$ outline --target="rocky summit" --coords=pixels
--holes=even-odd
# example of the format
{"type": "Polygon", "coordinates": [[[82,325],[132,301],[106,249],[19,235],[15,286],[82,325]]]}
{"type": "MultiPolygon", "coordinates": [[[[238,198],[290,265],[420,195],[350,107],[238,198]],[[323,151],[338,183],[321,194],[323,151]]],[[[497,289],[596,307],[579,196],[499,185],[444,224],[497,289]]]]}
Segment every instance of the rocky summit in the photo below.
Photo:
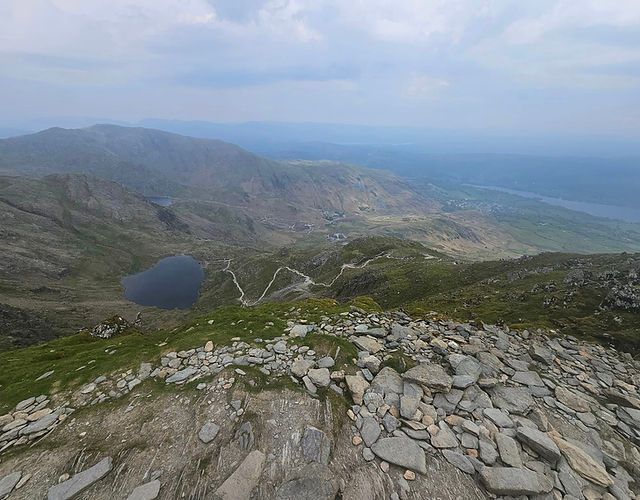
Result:
{"type": "Polygon", "coordinates": [[[227,343],[209,341],[183,350],[166,350],[159,358],[143,362],[134,369],[105,373],[70,392],[62,390],[26,398],[0,418],[0,498],[21,499],[117,498],[130,499],[178,498],[259,499],[409,499],[438,498],[635,499],[640,492],[640,364],[629,355],[601,345],[543,331],[521,331],[493,325],[460,323],[442,319],[413,318],[401,312],[369,312],[353,307],[348,311],[311,320],[294,307],[288,312],[284,329],[268,339],[232,337],[227,343]]]}

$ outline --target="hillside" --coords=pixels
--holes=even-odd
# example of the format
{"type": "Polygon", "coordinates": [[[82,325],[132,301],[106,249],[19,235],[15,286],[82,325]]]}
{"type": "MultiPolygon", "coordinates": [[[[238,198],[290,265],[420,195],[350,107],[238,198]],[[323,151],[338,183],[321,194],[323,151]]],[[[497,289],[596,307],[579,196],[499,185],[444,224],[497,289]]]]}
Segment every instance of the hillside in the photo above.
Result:
{"type": "Polygon", "coordinates": [[[391,238],[369,237],[356,240],[340,247],[322,250],[316,249],[282,251],[265,262],[259,261],[245,267],[238,263],[233,268],[246,292],[246,303],[250,305],[263,295],[263,300],[277,300],[316,296],[324,296],[346,301],[365,294],[386,308],[393,307],[419,314],[437,311],[459,320],[505,324],[515,328],[546,328],[607,343],[612,342],[633,352],[640,344],[640,254],[616,254],[586,255],[550,253],[516,259],[475,262],[462,262],[413,242],[391,238]],[[273,275],[271,287],[264,289],[273,275]]]}
{"type": "Polygon", "coordinates": [[[250,308],[228,307],[204,315],[176,329],[145,336],[133,330],[105,340],[81,334],[39,346],[0,355],[0,424],[0,493],[14,499],[125,498],[129,500],[185,498],[363,500],[443,498],[633,498],[639,493],[640,461],[640,365],[629,356],[612,349],[543,331],[529,332],[493,325],[474,325],[380,310],[371,300],[360,299],[349,306],[318,300],[250,308]]]}
{"type": "Polygon", "coordinates": [[[50,129],[30,135],[0,140],[0,173],[40,176],[52,173],[71,172],[88,174],[118,182],[142,194],[212,200],[222,203],[246,207],[257,213],[264,212],[288,216],[294,219],[300,211],[321,220],[323,211],[358,213],[370,211],[412,211],[429,208],[429,202],[417,194],[407,183],[384,171],[363,169],[336,163],[303,163],[279,162],[262,158],[231,144],[211,139],[198,139],[150,129],[121,127],[113,125],[98,125],[83,129],[50,129]]]}
{"type": "Polygon", "coordinates": [[[48,176],[41,179],[0,176],[0,250],[3,257],[0,262],[0,345],[7,343],[21,345],[75,331],[85,325],[116,313],[136,316],[137,308],[122,298],[121,277],[139,270],[168,255],[190,252],[204,259],[225,248],[223,235],[233,232],[234,237],[227,240],[249,244],[261,231],[259,224],[251,224],[249,230],[244,216],[235,215],[231,209],[207,213],[206,218],[179,214],[170,207],[161,207],[150,202],[113,182],[74,174],[48,176]],[[222,239],[216,243],[205,242],[205,238],[222,239]],[[50,324],[49,328],[41,326],[43,322],[50,324]]]}

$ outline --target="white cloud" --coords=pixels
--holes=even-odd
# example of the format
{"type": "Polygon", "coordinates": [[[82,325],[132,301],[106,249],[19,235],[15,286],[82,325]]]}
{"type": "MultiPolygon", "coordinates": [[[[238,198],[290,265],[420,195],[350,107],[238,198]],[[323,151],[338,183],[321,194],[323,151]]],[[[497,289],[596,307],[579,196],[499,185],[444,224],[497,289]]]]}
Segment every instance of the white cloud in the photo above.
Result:
{"type": "Polygon", "coordinates": [[[433,77],[429,75],[422,74],[420,75],[414,75],[409,79],[404,88],[404,94],[409,97],[415,99],[426,99],[435,97],[448,87],[450,86],[449,82],[443,79],[433,77]]]}
{"type": "Polygon", "coordinates": [[[375,38],[387,41],[410,43],[423,42],[435,37],[440,37],[449,42],[458,42],[471,23],[489,14],[493,2],[489,0],[401,0],[397,1],[383,0],[356,0],[346,1],[336,0],[334,7],[340,13],[339,17],[356,29],[361,29],[375,38]]]}
{"type": "MultiPolygon", "coordinates": [[[[508,97],[523,107],[515,119],[528,113],[518,96],[541,90],[561,103],[571,90],[589,90],[581,108],[605,110],[608,102],[629,101],[627,109],[634,109],[640,82],[640,0],[151,0],[0,0],[0,81],[25,82],[69,88],[97,96],[95,88],[126,96],[139,95],[142,89],[162,89],[160,103],[168,109],[172,96],[210,93],[230,99],[224,109],[233,105],[230,95],[237,95],[239,108],[253,99],[253,109],[276,110],[285,103],[311,121],[317,115],[329,120],[328,110],[346,115],[350,105],[355,120],[374,119],[379,110],[375,103],[385,102],[385,109],[396,109],[399,117],[415,111],[416,120],[425,115],[422,110],[437,107],[443,116],[461,115],[473,106],[477,117],[498,116],[508,97]],[[334,109],[327,105],[332,102],[341,103],[334,109]]],[[[545,102],[537,101],[528,111],[542,113],[545,102]]],[[[517,112],[508,107],[503,115],[517,112]]],[[[547,112],[561,113],[557,106],[547,112]]],[[[131,98],[133,108],[139,100],[131,98]]]]}

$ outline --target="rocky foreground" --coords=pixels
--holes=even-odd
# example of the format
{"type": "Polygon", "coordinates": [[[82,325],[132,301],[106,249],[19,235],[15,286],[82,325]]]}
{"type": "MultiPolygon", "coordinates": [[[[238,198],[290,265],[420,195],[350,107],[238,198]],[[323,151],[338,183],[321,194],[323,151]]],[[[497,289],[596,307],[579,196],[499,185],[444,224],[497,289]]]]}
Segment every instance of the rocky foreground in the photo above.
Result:
{"type": "Polygon", "coordinates": [[[572,338],[484,325],[480,327],[441,320],[415,320],[401,313],[368,314],[356,309],[310,325],[293,309],[287,331],[274,339],[246,342],[237,337],[230,345],[206,344],[188,351],[168,352],[155,363],[143,363],[138,370],[104,375],[74,392],[35,396],[19,403],[12,413],[0,417],[0,498],[125,498],[129,499],[184,498],[372,499],[517,497],[567,499],[634,499],[640,490],[640,363],[627,354],[572,338]],[[328,335],[346,339],[357,347],[358,356],[342,367],[335,364],[340,352],[318,353],[298,341],[328,335]],[[271,381],[291,380],[299,387],[251,391],[256,368],[271,381]],[[146,382],[156,379],[171,391],[159,391],[146,382]],[[198,390],[179,391],[182,385],[198,390]]]}

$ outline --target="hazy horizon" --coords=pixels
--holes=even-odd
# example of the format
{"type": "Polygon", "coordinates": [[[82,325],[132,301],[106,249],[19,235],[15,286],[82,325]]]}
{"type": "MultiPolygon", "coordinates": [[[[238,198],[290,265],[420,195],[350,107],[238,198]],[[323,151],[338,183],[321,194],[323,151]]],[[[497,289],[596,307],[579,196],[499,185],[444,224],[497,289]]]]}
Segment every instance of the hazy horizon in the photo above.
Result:
{"type": "Polygon", "coordinates": [[[410,127],[519,137],[547,135],[636,139],[640,136],[640,3],[633,0],[570,1],[550,0],[532,2],[455,0],[350,2],[297,0],[111,0],[9,0],[0,5],[0,106],[3,110],[0,127],[18,129],[49,116],[76,120],[95,115],[109,121],[133,123],[152,118],[240,123],[247,122],[322,123],[410,127]]]}

